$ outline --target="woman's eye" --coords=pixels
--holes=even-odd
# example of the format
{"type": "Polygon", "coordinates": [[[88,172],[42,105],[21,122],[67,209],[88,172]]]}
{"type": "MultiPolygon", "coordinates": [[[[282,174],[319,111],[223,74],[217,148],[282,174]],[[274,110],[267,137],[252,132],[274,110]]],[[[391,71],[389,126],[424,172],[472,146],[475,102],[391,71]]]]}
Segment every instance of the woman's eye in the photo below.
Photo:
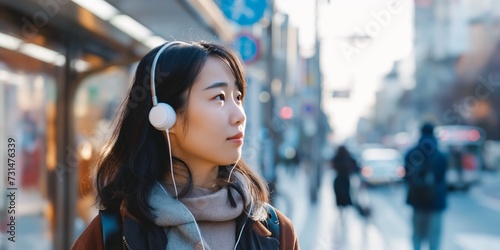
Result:
{"type": "Polygon", "coordinates": [[[239,101],[242,101],[243,99],[243,97],[240,93],[237,97],[238,102],[239,101]]]}
{"type": "Polygon", "coordinates": [[[216,96],[215,99],[219,101],[225,101],[225,98],[224,94],[220,94],[216,96]]]}

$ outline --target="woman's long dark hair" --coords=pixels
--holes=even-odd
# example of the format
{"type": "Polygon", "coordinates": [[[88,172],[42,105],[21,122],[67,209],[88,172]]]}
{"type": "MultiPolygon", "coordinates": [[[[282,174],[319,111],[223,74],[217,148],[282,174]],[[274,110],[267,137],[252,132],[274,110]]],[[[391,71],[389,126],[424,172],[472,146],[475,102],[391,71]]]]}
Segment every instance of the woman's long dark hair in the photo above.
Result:
{"type": "MultiPolygon", "coordinates": [[[[153,105],[150,92],[150,74],[152,62],[161,45],[144,56],[137,66],[135,77],[127,98],[122,105],[119,120],[108,145],[99,158],[95,174],[95,186],[97,190],[97,201],[102,209],[118,210],[123,207],[131,215],[141,221],[149,221],[153,219],[148,199],[153,186],[156,181],[162,181],[165,176],[170,173],[169,151],[163,132],[157,130],[149,123],[148,114],[153,105]]],[[[226,62],[234,74],[238,88],[245,95],[246,85],[244,73],[242,66],[235,54],[225,47],[211,43],[200,42],[195,44],[176,44],[166,49],[159,58],[156,68],[156,90],[158,101],[167,103],[173,107],[178,116],[186,116],[187,106],[190,91],[193,85],[209,56],[215,56],[226,62]]],[[[268,191],[260,176],[251,170],[244,162],[240,161],[235,168],[247,180],[250,193],[250,197],[243,197],[251,201],[250,216],[259,219],[259,211],[262,211],[262,204],[268,201],[268,191]]],[[[192,176],[186,163],[174,157],[174,165],[176,169],[182,166],[187,174],[188,186],[178,195],[183,197],[192,187],[192,176]]],[[[219,166],[219,183],[228,173],[231,166],[219,166]]]]}

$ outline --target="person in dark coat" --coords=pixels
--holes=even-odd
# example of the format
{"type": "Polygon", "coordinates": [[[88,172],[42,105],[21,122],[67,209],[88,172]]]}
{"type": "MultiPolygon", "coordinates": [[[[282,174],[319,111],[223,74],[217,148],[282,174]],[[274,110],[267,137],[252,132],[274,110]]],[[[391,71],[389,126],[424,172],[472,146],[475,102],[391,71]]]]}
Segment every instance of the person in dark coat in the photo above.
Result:
{"type": "Polygon", "coordinates": [[[350,193],[350,175],[357,172],[358,167],[355,160],[351,156],[349,152],[345,146],[339,146],[337,150],[336,154],[332,160],[332,165],[336,172],[336,176],[334,180],[334,191],[336,199],[336,203],[339,208],[344,208],[353,204],[350,193]]]}
{"type": "Polygon", "coordinates": [[[446,207],[446,195],[447,187],[445,177],[448,164],[447,159],[443,153],[439,151],[437,140],[434,135],[434,125],[427,123],[421,127],[421,136],[416,146],[410,149],[405,157],[406,180],[408,185],[408,191],[407,202],[413,209],[412,224],[413,228],[412,241],[414,250],[420,250],[423,241],[428,240],[430,250],[438,250],[439,248],[442,223],[442,214],[446,207]]]}

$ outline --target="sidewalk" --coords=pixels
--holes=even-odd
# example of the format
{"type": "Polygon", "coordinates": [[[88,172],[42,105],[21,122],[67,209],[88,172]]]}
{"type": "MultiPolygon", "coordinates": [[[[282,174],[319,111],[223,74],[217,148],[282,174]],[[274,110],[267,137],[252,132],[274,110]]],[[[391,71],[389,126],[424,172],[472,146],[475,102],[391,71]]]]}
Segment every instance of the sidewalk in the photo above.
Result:
{"type": "Polygon", "coordinates": [[[346,209],[345,214],[345,223],[341,223],[339,216],[339,212],[335,204],[332,183],[333,171],[326,171],[323,175],[322,183],[319,192],[317,204],[311,204],[308,195],[308,184],[307,173],[299,167],[295,175],[290,174],[282,167],[277,168],[278,181],[277,186],[279,195],[276,200],[275,205],[279,210],[284,212],[292,221],[299,238],[301,249],[307,249],[328,250],[332,249],[367,250],[377,250],[388,249],[386,242],[376,227],[369,221],[363,219],[351,208],[346,209]]]}
{"type": "Polygon", "coordinates": [[[482,172],[481,182],[471,188],[470,193],[476,200],[484,206],[496,211],[500,211],[500,192],[498,191],[500,188],[500,171],[494,172],[482,172]]]}

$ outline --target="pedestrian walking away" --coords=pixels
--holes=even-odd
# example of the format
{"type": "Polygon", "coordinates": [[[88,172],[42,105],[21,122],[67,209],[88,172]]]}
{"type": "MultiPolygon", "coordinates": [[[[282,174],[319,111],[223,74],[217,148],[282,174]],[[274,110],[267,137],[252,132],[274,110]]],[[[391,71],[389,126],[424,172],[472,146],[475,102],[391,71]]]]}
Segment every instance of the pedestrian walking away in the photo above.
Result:
{"type": "Polygon", "coordinates": [[[405,179],[408,185],[408,192],[406,202],[413,208],[412,223],[412,241],[414,250],[420,250],[423,242],[428,242],[430,250],[439,250],[442,227],[442,214],[446,207],[446,196],[447,188],[445,180],[445,176],[447,167],[447,159],[443,153],[439,151],[437,140],[434,135],[434,126],[430,123],[425,123],[421,129],[421,136],[416,146],[410,149],[405,156],[405,166],[406,174],[405,179]]]}

